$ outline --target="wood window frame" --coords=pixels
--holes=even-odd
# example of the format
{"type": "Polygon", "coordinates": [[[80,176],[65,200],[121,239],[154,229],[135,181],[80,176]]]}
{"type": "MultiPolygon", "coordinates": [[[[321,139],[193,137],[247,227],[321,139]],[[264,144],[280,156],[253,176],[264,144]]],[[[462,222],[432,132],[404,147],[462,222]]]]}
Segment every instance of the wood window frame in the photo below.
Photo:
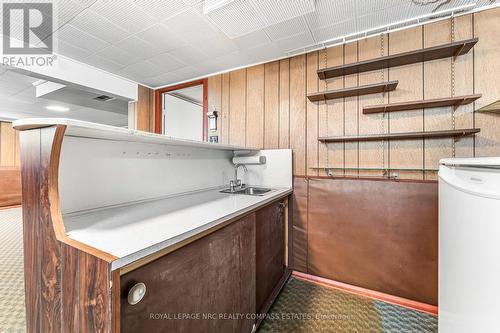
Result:
{"type": "Polygon", "coordinates": [[[203,91],[202,122],[202,139],[207,142],[208,138],[207,117],[206,115],[208,111],[208,78],[203,78],[205,79],[201,79],[179,84],[162,88],[157,89],[154,91],[155,97],[155,126],[154,131],[158,134],[162,134],[162,97],[164,93],[186,88],[199,85],[203,85],[203,91]]]}

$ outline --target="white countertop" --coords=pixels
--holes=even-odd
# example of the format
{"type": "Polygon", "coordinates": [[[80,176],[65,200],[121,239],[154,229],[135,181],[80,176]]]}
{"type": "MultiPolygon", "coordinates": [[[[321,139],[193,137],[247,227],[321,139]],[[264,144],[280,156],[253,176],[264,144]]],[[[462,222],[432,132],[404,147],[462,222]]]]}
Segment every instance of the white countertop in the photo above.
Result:
{"type": "Polygon", "coordinates": [[[117,269],[141,258],[184,240],[256,208],[262,207],[273,200],[293,192],[290,188],[275,189],[262,196],[255,196],[221,193],[219,188],[155,200],[121,206],[70,214],[63,216],[67,233],[69,237],[115,256],[119,258],[112,263],[112,269],[117,269]]]}

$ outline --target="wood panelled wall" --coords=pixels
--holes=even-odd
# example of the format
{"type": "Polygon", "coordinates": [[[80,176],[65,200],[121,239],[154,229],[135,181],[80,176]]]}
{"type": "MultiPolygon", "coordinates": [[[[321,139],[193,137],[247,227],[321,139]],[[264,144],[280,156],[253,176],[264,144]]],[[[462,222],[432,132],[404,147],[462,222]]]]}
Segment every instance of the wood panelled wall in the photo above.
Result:
{"type": "Polygon", "coordinates": [[[155,129],[155,111],[154,94],[154,90],[140,85],[138,87],[138,101],[129,103],[128,116],[129,114],[128,127],[130,128],[153,133],[155,129]]]}
{"type": "Polygon", "coordinates": [[[12,124],[9,122],[0,122],[0,167],[11,167],[15,166],[18,167],[20,163],[19,142],[19,138],[17,132],[12,128],[12,124]]]}
{"type": "Polygon", "coordinates": [[[21,204],[21,185],[19,165],[20,165],[19,136],[17,132],[12,128],[12,124],[9,122],[0,122],[0,208],[16,206],[21,204]]]}
{"type": "MultiPolygon", "coordinates": [[[[463,157],[500,155],[500,118],[499,114],[474,113],[477,109],[500,98],[500,61],[500,19],[500,8],[484,11],[392,33],[281,60],[209,77],[209,107],[220,111],[218,127],[219,142],[263,148],[292,148],[294,152],[294,175],[324,175],[315,168],[324,166],[346,168],[401,168],[418,170],[401,172],[400,178],[436,179],[436,172],[419,170],[437,169],[439,159],[452,156],[463,157]],[[321,68],[359,61],[451,42],[478,36],[479,42],[467,55],[358,74],[349,75],[324,81],[318,79],[316,71],[321,68]],[[325,135],[347,135],[440,130],[478,126],[482,130],[475,138],[414,140],[318,144],[317,137],[325,135]],[[447,107],[381,114],[362,115],[362,107],[368,105],[463,95],[480,93],[484,96],[473,104],[456,107],[447,107]],[[395,91],[340,99],[326,102],[310,102],[306,97],[307,93],[379,82],[399,79],[399,85],[395,91]]],[[[358,170],[338,172],[358,176],[358,170]]],[[[359,171],[360,176],[373,172],[359,171]]]]}

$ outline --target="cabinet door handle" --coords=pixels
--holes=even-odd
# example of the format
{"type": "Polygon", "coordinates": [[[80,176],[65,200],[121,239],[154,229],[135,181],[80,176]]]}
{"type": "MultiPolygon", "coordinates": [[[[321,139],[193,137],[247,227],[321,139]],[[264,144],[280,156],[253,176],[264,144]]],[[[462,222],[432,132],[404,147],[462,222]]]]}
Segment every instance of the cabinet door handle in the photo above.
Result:
{"type": "Polygon", "coordinates": [[[143,283],[137,283],[129,290],[127,300],[130,305],[134,305],[140,302],[144,297],[146,293],[146,285],[143,283]]]}

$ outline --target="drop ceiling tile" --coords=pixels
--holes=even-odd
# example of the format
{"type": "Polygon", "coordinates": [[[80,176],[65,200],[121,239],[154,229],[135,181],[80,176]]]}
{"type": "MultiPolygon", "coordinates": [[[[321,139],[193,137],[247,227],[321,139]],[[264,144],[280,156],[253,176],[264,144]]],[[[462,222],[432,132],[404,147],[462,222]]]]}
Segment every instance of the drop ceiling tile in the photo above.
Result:
{"type": "Polygon", "coordinates": [[[155,17],[159,20],[164,20],[178,14],[192,6],[201,1],[177,0],[167,0],[169,1],[161,0],[133,0],[135,4],[136,4],[143,9],[150,15],[155,17]]]}
{"type": "Polygon", "coordinates": [[[147,78],[149,79],[145,79],[140,82],[148,86],[153,88],[158,87],[164,84],[165,83],[155,78],[147,78]]]}
{"type": "Polygon", "coordinates": [[[252,63],[254,63],[272,60],[276,58],[286,56],[285,50],[279,47],[274,43],[269,43],[271,44],[257,46],[244,51],[246,56],[250,59],[252,63]]]}
{"type": "Polygon", "coordinates": [[[315,42],[309,32],[308,32],[281,39],[273,42],[278,48],[284,52],[286,52],[301,48],[315,44],[315,42]]]}
{"type": "Polygon", "coordinates": [[[197,48],[196,48],[189,45],[184,47],[176,49],[169,51],[169,54],[179,61],[183,63],[189,64],[193,64],[201,62],[207,59],[206,58],[197,48]]]}
{"type": "Polygon", "coordinates": [[[293,18],[299,17],[312,12],[315,10],[315,0],[290,0],[286,1],[266,0],[249,0],[267,25],[271,25],[292,19],[293,18]]]}
{"type": "Polygon", "coordinates": [[[382,10],[401,5],[406,5],[407,3],[400,0],[371,0],[369,1],[357,0],[356,13],[357,16],[361,16],[376,12],[382,10]]]}
{"type": "Polygon", "coordinates": [[[110,44],[73,26],[69,24],[67,24],[58,31],[58,38],[63,41],[88,51],[91,53],[97,52],[103,49],[110,44]]]}
{"type": "Polygon", "coordinates": [[[91,8],[112,22],[130,33],[136,33],[143,30],[156,23],[157,19],[149,15],[138,6],[133,3],[129,0],[117,2],[118,1],[98,0],[91,8]]]}
{"type": "Polygon", "coordinates": [[[172,33],[178,36],[188,43],[192,44],[219,36],[220,34],[214,26],[206,19],[201,16],[198,12],[197,8],[193,7],[177,15],[166,20],[162,21],[169,30],[172,33]]]}
{"type": "Polygon", "coordinates": [[[240,49],[245,49],[259,45],[267,44],[271,41],[267,34],[263,30],[259,30],[248,34],[232,39],[233,43],[237,45],[240,49]]]}
{"type": "Polygon", "coordinates": [[[106,18],[91,10],[87,10],[70,22],[71,24],[79,29],[97,37],[109,43],[115,43],[127,37],[129,33],[125,30],[117,26],[107,19],[106,18]]]}
{"type": "Polygon", "coordinates": [[[113,45],[127,52],[144,59],[150,58],[162,52],[153,44],[148,43],[137,37],[131,36],[113,45]]]}
{"type": "Polygon", "coordinates": [[[352,0],[317,0],[316,5],[316,11],[305,15],[311,29],[315,30],[326,26],[330,26],[339,22],[345,21],[350,19],[354,19],[356,15],[356,1],[352,0]]]}
{"type": "Polygon", "coordinates": [[[358,31],[363,31],[367,30],[372,29],[404,20],[405,20],[406,16],[406,5],[402,6],[399,6],[388,9],[380,10],[367,15],[361,16],[357,18],[357,27],[358,31]]]}
{"type": "MultiPolygon", "coordinates": [[[[54,14],[57,19],[56,24],[57,27],[61,27],[76,17],[84,11],[89,5],[89,3],[85,1],[60,0],[59,0],[53,0],[53,10],[54,14]]],[[[47,2],[46,0],[42,2],[47,2]]]]}
{"type": "Polygon", "coordinates": [[[182,79],[180,77],[176,76],[171,73],[164,73],[160,75],[153,78],[154,79],[160,82],[160,86],[169,85],[178,82],[182,81],[182,79]]]}
{"type": "Polygon", "coordinates": [[[111,60],[124,66],[125,66],[141,61],[140,57],[136,56],[133,54],[124,51],[114,46],[110,46],[95,54],[97,55],[111,60]]]}
{"type": "Polygon", "coordinates": [[[172,71],[186,66],[187,64],[182,62],[178,60],[168,53],[163,53],[147,60],[156,65],[162,69],[164,71],[172,71]]]}
{"type": "Polygon", "coordinates": [[[161,24],[157,24],[143,31],[138,33],[136,36],[142,39],[151,44],[155,45],[161,52],[166,52],[178,48],[185,46],[187,43],[179,36],[171,32],[165,25],[161,24]]]}
{"type": "Polygon", "coordinates": [[[198,43],[197,47],[203,55],[207,58],[212,58],[220,56],[226,54],[231,53],[238,50],[238,48],[229,38],[222,36],[224,37],[218,37],[198,43]]]}
{"type": "Polygon", "coordinates": [[[250,1],[236,0],[207,14],[207,17],[226,35],[230,38],[235,38],[263,28],[267,25],[258,13],[250,1]]]}
{"type": "Polygon", "coordinates": [[[168,72],[173,75],[181,78],[181,80],[185,80],[199,76],[199,74],[197,70],[194,66],[187,66],[168,72]]]}
{"type": "Polygon", "coordinates": [[[441,11],[466,5],[474,2],[475,1],[461,0],[456,0],[452,1],[444,1],[434,2],[420,1],[410,2],[408,10],[408,15],[405,17],[409,19],[441,11]]]}
{"type": "Polygon", "coordinates": [[[121,69],[119,72],[123,75],[137,81],[141,81],[142,79],[149,78],[156,76],[162,70],[155,65],[148,61],[140,61],[140,62],[133,64],[121,69]]]}
{"type": "Polygon", "coordinates": [[[272,25],[266,28],[265,27],[265,31],[269,37],[273,40],[277,40],[291,36],[303,33],[309,31],[303,17],[299,17],[287,21],[272,25]]]}
{"type": "Polygon", "coordinates": [[[84,62],[90,65],[101,69],[112,73],[117,71],[123,68],[124,67],[123,65],[113,61],[110,59],[99,56],[94,54],[95,55],[91,55],[84,60],[84,62]]]}
{"type": "Polygon", "coordinates": [[[315,35],[315,40],[319,43],[323,42],[350,34],[355,33],[356,31],[356,22],[355,18],[350,20],[346,21],[314,30],[313,31],[314,37],[315,35]]]}
{"type": "Polygon", "coordinates": [[[80,61],[87,57],[92,53],[87,50],[83,49],[68,43],[64,42],[63,40],[59,40],[57,44],[57,48],[56,53],[60,54],[67,57],[80,61]]]}

